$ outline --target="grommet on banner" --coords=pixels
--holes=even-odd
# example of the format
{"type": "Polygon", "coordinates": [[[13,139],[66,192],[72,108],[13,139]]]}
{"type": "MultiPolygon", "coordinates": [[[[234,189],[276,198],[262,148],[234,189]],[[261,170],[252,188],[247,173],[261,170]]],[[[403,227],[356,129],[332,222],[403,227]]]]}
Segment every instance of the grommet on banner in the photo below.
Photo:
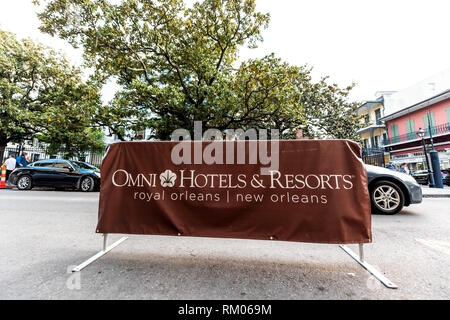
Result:
{"type": "Polygon", "coordinates": [[[180,236],[183,234],[179,232],[178,233],[177,235],[180,236]]]}

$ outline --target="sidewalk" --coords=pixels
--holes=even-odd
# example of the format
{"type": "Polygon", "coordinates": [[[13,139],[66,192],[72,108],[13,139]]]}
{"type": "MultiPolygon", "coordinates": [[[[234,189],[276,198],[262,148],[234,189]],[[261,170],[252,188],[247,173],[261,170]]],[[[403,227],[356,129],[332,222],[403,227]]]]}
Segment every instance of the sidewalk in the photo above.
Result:
{"type": "Polygon", "coordinates": [[[427,186],[422,186],[422,190],[423,196],[424,198],[435,197],[449,197],[450,199],[450,187],[445,185],[443,189],[437,188],[431,188],[427,186]]]}

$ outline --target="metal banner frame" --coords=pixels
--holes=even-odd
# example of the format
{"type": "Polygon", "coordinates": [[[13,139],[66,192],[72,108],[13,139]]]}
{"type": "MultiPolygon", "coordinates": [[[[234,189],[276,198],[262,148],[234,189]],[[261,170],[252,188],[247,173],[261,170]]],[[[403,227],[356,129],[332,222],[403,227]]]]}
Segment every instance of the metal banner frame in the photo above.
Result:
{"type": "Polygon", "coordinates": [[[359,256],[349,248],[345,245],[340,245],[339,247],[345,251],[348,254],[356,261],[365,269],[388,288],[392,289],[396,289],[399,287],[391,281],[382,274],[375,268],[364,260],[364,253],[363,244],[359,244],[359,256]]]}
{"type": "Polygon", "coordinates": [[[78,272],[85,268],[87,266],[101,257],[119,245],[123,242],[129,238],[127,237],[123,237],[115,242],[111,245],[108,247],[106,246],[107,242],[107,235],[109,234],[103,234],[103,249],[93,256],[79,265],[72,269],[72,272],[78,272]]]}
{"type": "MultiPolygon", "coordinates": [[[[343,250],[362,266],[366,270],[382,283],[388,288],[392,289],[396,289],[399,287],[387,278],[371,265],[365,261],[364,256],[364,251],[363,244],[359,244],[359,256],[349,248],[345,245],[338,245],[343,250]]],[[[119,245],[123,242],[129,238],[127,237],[123,237],[116,241],[114,243],[107,247],[107,240],[108,234],[103,234],[103,249],[93,256],[72,269],[72,272],[79,272],[86,267],[119,245]]]]}

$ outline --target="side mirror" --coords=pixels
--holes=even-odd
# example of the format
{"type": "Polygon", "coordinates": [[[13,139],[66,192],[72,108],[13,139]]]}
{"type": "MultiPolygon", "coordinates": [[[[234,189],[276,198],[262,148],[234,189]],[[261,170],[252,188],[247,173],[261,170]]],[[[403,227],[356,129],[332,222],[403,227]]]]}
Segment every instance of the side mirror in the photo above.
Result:
{"type": "Polygon", "coordinates": [[[65,166],[62,168],[66,169],[71,172],[73,171],[73,168],[69,166],[65,166]]]}

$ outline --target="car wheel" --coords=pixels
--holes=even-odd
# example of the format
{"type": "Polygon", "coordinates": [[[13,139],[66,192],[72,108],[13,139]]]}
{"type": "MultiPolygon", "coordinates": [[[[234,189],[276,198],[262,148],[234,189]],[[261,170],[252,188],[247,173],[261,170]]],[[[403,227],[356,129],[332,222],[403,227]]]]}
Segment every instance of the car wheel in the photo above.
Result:
{"type": "Polygon", "coordinates": [[[26,175],[24,175],[19,178],[17,182],[17,188],[20,190],[30,190],[32,187],[32,180],[30,176],[26,175]]]}
{"type": "Polygon", "coordinates": [[[375,213],[387,214],[392,215],[397,213],[402,210],[405,202],[405,197],[403,192],[398,185],[392,182],[383,180],[375,183],[371,188],[371,202],[372,208],[375,213]]]}
{"type": "Polygon", "coordinates": [[[80,185],[80,187],[81,191],[86,192],[90,192],[94,189],[95,185],[94,184],[94,180],[90,177],[85,177],[81,180],[80,185]]]}

